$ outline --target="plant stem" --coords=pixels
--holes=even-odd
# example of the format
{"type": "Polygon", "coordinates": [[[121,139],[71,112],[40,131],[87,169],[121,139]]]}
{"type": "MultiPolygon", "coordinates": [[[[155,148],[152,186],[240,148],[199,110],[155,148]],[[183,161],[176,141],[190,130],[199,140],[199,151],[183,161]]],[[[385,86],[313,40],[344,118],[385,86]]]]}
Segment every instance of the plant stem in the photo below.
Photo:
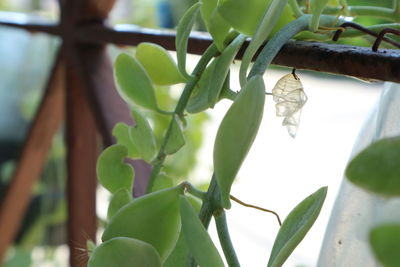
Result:
{"type": "Polygon", "coordinates": [[[292,11],[294,14],[296,18],[300,17],[304,14],[301,10],[297,2],[297,0],[289,0],[288,2],[290,6],[292,11]]]}
{"type": "Polygon", "coordinates": [[[193,196],[194,196],[202,200],[204,200],[206,196],[206,192],[204,192],[198,189],[191,184],[192,183],[187,182],[183,182],[185,189],[185,190],[193,196]]]}
{"type": "Polygon", "coordinates": [[[394,18],[396,22],[400,21],[400,0],[394,0],[393,2],[394,18]]]}
{"type": "MultiPolygon", "coordinates": [[[[207,229],[210,223],[213,214],[215,210],[217,210],[220,205],[220,192],[216,181],[215,174],[213,174],[210,184],[205,197],[203,201],[199,215],[199,219],[203,224],[206,229],[207,229]]],[[[190,253],[188,256],[187,264],[186,262],[186,267],[196,267],[197,265],[192,255],[190,253]]]]}
{"type": "MultiPolygon", "coordinates": [[[[248,79],[255,75],[263,75],[267,68],[278,53],[284,44],[299,32],[304,31],[308,29],[308,24],[310,19],[310,15],[304,15],[299,18],[287,24],[270,40],[266,44],[257,58],[249,74],[248,79]]],[[[332,16],[322,15],[320,18],[320,26],[330,26],[337,23],[336,17],[332,16]]]]}
{"type": "Polygon", "coordinates": [[[214,212],[214,217],[220,242],[222,248],[229,267],[240,267],[240,263],[239,262],[232,243],[230,238],[229,231],[227,223],[225,211],[221,209],[214,212]]]}
{"type": "MultiPolygon", "coordinates": [[[[391,8],[377,7],[373,6],[349,6],[347,7],[348,15],[351,16],[367,16],[372,17],[383,18],[388,19],[392,21],[396,21],[396,19],[395,10],[391,8]]],[[[338,14],[341,10],[341,8],[335,7],[327,7],[323,10],[325,14],[338,14]]]]}
{"type": "Polygon", "coordinates": [[[164,150],[170,138],[172,131],[172,121],[174,120],[173,116],[177,115],[179,117],[183,116],[183,113],[188,101],[191,94],[201,75],[205,69],[210,60],[218,53],[218,49],[216,47],[213,43],[204,53],[192,73],[192,76],[185,86],[185,87],[175,109],[170,123],[156,159],[154,163],[154,166],[150,175],[149,181],[147,186],[146,193],[151,192],[152,187],[157,176],[158,176],[165,159],[166,155],[164,150]]]}

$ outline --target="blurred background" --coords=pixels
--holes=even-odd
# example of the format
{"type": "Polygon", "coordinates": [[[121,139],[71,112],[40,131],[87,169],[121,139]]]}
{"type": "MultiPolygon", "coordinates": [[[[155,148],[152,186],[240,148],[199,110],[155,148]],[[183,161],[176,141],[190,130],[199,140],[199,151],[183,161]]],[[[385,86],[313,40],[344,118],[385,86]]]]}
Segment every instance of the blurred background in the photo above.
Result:
{"type": "MultiPolygon", "coordinates": [[[[297,70],[309,100],[303,109],[299,130],[296,138],[292,139],[282,125],[282,119],[276,117],[274,103],[271,98],[267,97],[263,123],[258,136],[233,188],[232,194],[242,201],[277,211],[283,219],[297,203],[322,186],[329,185],[329,193],[320,217],[305,239],[284,266],[315,266],[327,222],[351,149],[361,125],[378,98],[383,85],[382,83],[366,83],[350,78],[297,70]]],[[[0,27],[0,149],[0,199],[3,194],[12,173],[29,124],[33,117],[43,91],[59,40],[44,34],[34,34],[6,27],[0,27]]],[[[48,162],[39,183],[35,187],[31,203],[14,245],[9,252],[5,267],[42,266],[67,266],[68,258],[64,227],[66,215],[64,194],[65,188],[65,172],[63,134],[62,130],[55,138],[48,162]]],[[[185,133],[188,139],[187,146],[167,161],[167,171],[179,180],[188,179],[198,186],[206,187],[212,172],[212,155],[213,142],[217,128],[230,103],[224,100],[211,111],[193,116],[185,133]]],[[[230,230],[242,266],[265,266],[278,228],[275,216],[234,204],[228,215],[230,230]]],[[[152,28],[173,28],[185,10],[193,4],[196,0],[118,0],[109,20],[111,25],[132,24],[152,28]]],[[[29,18],[44,21],[57,21],[59,14],[56,0],[0,0],[0,16],[19,21],[29,18]]],[[[172,107],[178,98],[181,87],[168,88],[158,88],[157,95],[163,105],[172,107]]],[[[271,91],[277,80],[292,70],[280,67],[272,67],[265,75],[266,91],[271,91]]],[[[98,200],[98,213],[100,222],[105,218],[108,195],[99,187],[98,200]]],[[[163,134],[162,130],[167,121],[161,116],[153,115],[152,119],[159,139],[163,134]]],[[[110,46],[109,51],[112,58],[123,49],[131,53],[134,49],[110,46]]],[[[368,45],[365,39],[360,38],[350,41],[355,44],[368,45]]],[[[364,4],[372,1],[347,1],[351,4],[364,4]]],[[[363,25],[374,24],[376,20],[362,20],[363,25]]],[[[390,6],[391,1],[379,1],[379,5],[390,6]]],[[[199,58],[193,55],[190,60],[194,65],[199,58]]],[[[199,20],[196,30],[205,29],[199,20]]],[[[237,80],[233,85],[233,89],[238,90],[237,80]]],[[[216,236],[213,223],[210,230],[216,236]]]]}

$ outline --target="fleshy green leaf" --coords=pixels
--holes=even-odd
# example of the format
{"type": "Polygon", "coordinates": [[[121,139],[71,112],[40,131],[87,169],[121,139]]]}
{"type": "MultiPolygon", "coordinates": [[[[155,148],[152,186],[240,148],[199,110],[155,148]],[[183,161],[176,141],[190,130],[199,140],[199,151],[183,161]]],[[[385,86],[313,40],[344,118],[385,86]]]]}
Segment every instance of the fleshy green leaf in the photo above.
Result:
{"type": "Polygon", "coordinates": [[[136,123],[134,127],[131,127],[129,132],[131,139],[135,146],[137,151],[146,162],[150,163],[154,158],[157,152],[155,139],[154,134],[148,122],[144,116],[140,112],[136,110],[131,110],[136,123]]]}
{"type": "Polygon", "coordinates": [[[128,153],[127,148],[122,145],[116,144],[118,145],[113,145],[105,149],[98,158],[97,163],[96,169],[98,178],[101,184],[108,190],[113,193],[123,188],[129,191],[131,191],[133,185],[134,171],[132,166],[123,162],[128,153]]]}
{"type": "Polygon", "coordinates": [[[200,3],[196,3],[191,7],[189,8],[180,20],[178,24],[175,42],[178,62],[178,68],[181,73],[185,78],[189,78],[190,76],[186,71],[186,57],[188,41],[189,36],[198,14],[199,13],[200,3]]]}
{"type": "Polygon", "coordinates": [[[179,195],[183,193],[183,188],[179,186],[151,193],[135,199],[118,211],[111,219],[106,227],[102,236],[102,240],[106,241],[116,237],[127,237],[139,239],[152,245],[158,252],[162,261],[165,261],[176,245],[181,227],[179,208],[179,195]]]}
{"type": "Polygon", "coordinates": [[[370,243],[375,256],[380,262],[383,266],[388,267],[396,267],[400,266],[400,224],[384,224],[386,225],[381,225],[374,228],[372,230],[370,233],[370,243]]]}
{"type": "MultiPolygon", "coordinates": [[[[222,18],[226,21],[236,30],[248,36],[253,36],[265,13],[267,9],[271,2],[270,0],[249,0],[245,1],[231,0],[219,0],[218,5],[218,11],[222,18]]],[[[273,31],[273,32],[277,32],[283,26],[295,18],[289,6],[287,6],[282,14],[279,19],[273,31]]]]}
{"type": "Polygon", "coordinates": [[[186,110],[190,113],[197,113],[205,110],[210,107],[208,96],[211,88],[210,82],[212,73],[215,71],[216,59],[214,59],[207,67],[201,76],[198,83],[192,93],[187,105],[186,110]]]}
{"type": "Polygon", "coordinates": [[[185,237],[186,242],[197,264],[201,267],[208,267],[212,266],[215,267],[224,266],[223,262],[215,246],[203,225],[199,219],[197,214],[189,202],[184,196],[180,196],[180,208],[182,224],[182,230],[185,237]]]}
{"type": "Polygon", "coordinates": [[[301,241],[314,223],[319,214],[325,199],[327,192],[327,187],[323,187],[305,199],[294,208],[289,214],[281,226],[274,243],[267,267],[281,267],[286,260],[301,241]]]}
{"type": "Polygon", "coordinates": [[[211,75],[209,86],[211,87],[209,91],[208,97],[208,101],[212,107],[216,104],[219,99],[223,86],[229,71],[232,63],[235,57],[246,38],[247,37],[243,35],[239,35],[235,40],[230,43],[222,53],[216,60],[215,68],[211,75]]]}
{"type": "Polygon", "coordinates": [[[400,196],[400,137],[393,137],[380,140],[372,144],[362,151],[352,159],[346,169],[346,176],[351,182],[362,188],[377,194],[388,196],[400,196]]]}
{"type": "Polygon", "coordinates": [[[162,266],[159,254],[157,252],[154,247],[142,241],[136,239],[124,237],[117,237],[100,244],[92,253],[88,262],[88,267],[108,267],[112,266],[125,267],[160,267],[162,266]]]}
{"type": "MultiPolygon", "coordinates": [[[[170,267],[185,266],[185,265],[189,251],[189,249],[186,243],[183,231],[181,231],[176,245],[174,249],[163,265],[163,267],[170,267]]],[[[201,208],[202,202],[198,199],[190,195],[186,195],[186,197],[194,209],[197,214],[199,213],[201,208]]]]}
{"type": "Polygon", "coordinates": [[[155,96],[154,88],[148,75],[144,69],[136,59],[122,52],[116,59],[114,66],[114,75],[118,90],[123,98],[131,105],[136,104],[145,108],[152,110],[159,111],[155,96]]]}
{"type": "Polygon", "coordinates": [[[217,10],[217,6],[218,0],[201,0],[202,5],[200,11],[201,15],[209,33],[210,33],[213,38],[216,45],[219,51],[223,51],[224,47],[225,47],[224,42],[228,34],[230,29],[230,25],[221,17],[217,10]]]}
{"type": "Polygon", "coordinates": [[[169,139],[166,145],[164,150],[167,155],[173,154],[175,153],[181,148],[185,145],[185,140],[178,120],[176,116],[174,116],[171,122],[171,131],[169,139]]]}
{"type": "Polygon", "coordinates": [[[164,48],[159,45],[151,43],[144,42],[139,44],[136,49],[136,57],[141,64],[145,68],[153,83],[159,85],[171,85],[184,82],[185,78],[180,73],[175,62],[169,53],[164,48]]]}
{"type": "Polygon", "coordinates": [[[124,146],[128,149],[128,157],[132,159],[136,159],[141,157],[137,150],[136,147],[132,141],[130,137],[129,132],[131,127],[125,123],[119,122],[114,126],[112,133],[114,137],[115,136],[117,140],[117,144],[120,144],[124,146]]]}
{"type": "Polygon", "coordinates": [[[132,196],[131,192],[125,189],[126,188],[122,188],[117,191],[116,191],[112,197],[108,207],[107,216],[108,219],[111,219],[114,215],[119,210],[133,199],[132,196]]]}
{"type": "Polygon", "coordinates": [[[152,187],[152,192],[153,192],[173,187],[174,183],[173,179],[165,174],[161,173],[161,174],[157,176],[152,187]]]}
{"type": "Polygon", "coordinates": [[[215,173],[217,182],[221,191],[221,197],[223,208],[230,208],[230,190],[233,182],[256,136],[262,119],[265,99],[265,92],[263,80],[261,76],[253,76],[240,92],[222,120],[218,130],[214,146],[213,160],[215,173]]]}

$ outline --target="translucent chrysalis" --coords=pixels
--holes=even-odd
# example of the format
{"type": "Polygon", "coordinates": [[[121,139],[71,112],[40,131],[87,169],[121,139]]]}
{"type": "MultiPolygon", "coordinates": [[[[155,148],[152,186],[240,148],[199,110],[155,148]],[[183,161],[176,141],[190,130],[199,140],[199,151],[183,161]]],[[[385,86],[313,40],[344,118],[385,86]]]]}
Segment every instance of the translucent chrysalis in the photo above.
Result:
{"type": "Polygon", "coordinates": [[[284,117],[282,125],[287,127],[288,132],[290,136],[294,138],[296,135],[299,124],[300,119],[301,109],[307,101],[307,97],[304,92],[302,84],[299,78],[295,73],[295,71],[293,68],[293,72],[282,77],[277,83],[272,91],[273,99],[276,103],[276,115],[279,117],[284,117]]]}

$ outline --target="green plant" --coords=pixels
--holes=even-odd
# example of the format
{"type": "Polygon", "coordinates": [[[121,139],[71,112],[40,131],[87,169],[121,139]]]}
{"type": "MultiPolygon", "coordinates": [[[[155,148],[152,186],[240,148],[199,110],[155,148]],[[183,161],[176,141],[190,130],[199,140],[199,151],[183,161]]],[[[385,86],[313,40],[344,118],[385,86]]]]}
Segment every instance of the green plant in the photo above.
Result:
{"type": "MultiPolygon", "coordinates": [[[[330,1],[310,1],[312,14],[307,14],[310,5],[299,6],[296,0],[247,1],[223,0],[203,0],[192,6],[182,18],[177,28],[176,43],[178,63],[174,62],[166,50],[159,46],[150,44],[140,44],[136,52],[136,58],[122,52],[115,61],[115,79],[120,93],[131,106],[136,126],[117,124],[114,131],[119,143],[106,149],[99,158],[97,171],[100,181],[113,195],[109,210],[109,216],[102,239],[104,243],[91,250],[90,266],[101,266],[103,257],[112,262],[113,257],[120,266],[143,266],[133,260],[120,261],[118,251],[124,242],[133,249],[137,246],[146,248],[144,253],[153,253],[149,246],[156,250],[160,258],[147,266],[183,266],[186,261],[188,266],[223,266],[223,261],[208,235],[206,230],[213,215],[216,222],[220,243],[229,266],[240,266],[231,241],[224,211],[230,208],[230,190],[240,166],[245,159],[257,134],[264,110],[265,89],[263,75],[282,46],[290,39],[302,33],[317,39],[328,39],[343,21],[340,14],[382,16],[388,19],[398,20],[393,14],[398,14],[397,1],[390,13],[387,9],[379,12],[373,7],[353,8],[343,1],[330,7],[331,15],[323,13],[330,1]],[[201,191],[187,182],[172,186],[169,174],[164,167],[167,157],[185,147],[185,127],[187,123],[186,112],[195,113],[213,107],[223,98],[231,99],[233,103],[221,122],[214,147],[214,172],[207,192],[201,191]],[[215,42],[204,53],[191,74],[187,73],[186,64],[187,45],[189,34],[199,13],[215,42]],[[142,158],[153,166],[146,195],[132,200],[128,196],[133,179],[133,170],[122,161],[126,158],[142,158]],[[186,83],[173,111],[163,109],[155,96],[155,84],[162,85],[176,84],[182,82],[186,83]],[[241,87],[240,93],[230,90],[230,66],[248,36],[253,37],[244,53],[239,75],[241,87]],[[141,110],[167,117],[170,121],[159,144],[155,141],[154,132],[141,110]],[[192,195],[203,203],[200,211],[196,213],[196,204],[187,202],[192,195]],[[249,69],[250,63],[256,52],[268,38],[269,40],[256,58],[253,67],[249,69]]],[[[281,266],[304,237],[317,218],[327,193],[327,187],[322,187],[299,203],[283,222],[274,244],[267,266],[281,266]]],[[[272,93],[277,102],[277,111],[285,117],[284,125],[288,126],[290,134],[294,136],[297,123],[295,118],[306,100],[299,78],[293,73],[283,78],[272,93]]],[[[343,36],[361,36],[353,31],[346,31],[343,36]]],[[[126,246],[122,252],[127,253],[126,246]]]]}
{"type": "MultiPolygon", "coordinates": [[[[388,198],[400,197],[400,169],[398,163],[400,159],[400,136],[381,139],[370,145],[355,156],[348,165],[346,171],[346,175],[349,181],[362,188],[372,193],[388,198]]],[[[400,256],[398,252],[400,248],[400,222],[394,222],[377,225],[370,230],[370,244],[376,258],[386,267],[400,266],[400,256]]]]}

